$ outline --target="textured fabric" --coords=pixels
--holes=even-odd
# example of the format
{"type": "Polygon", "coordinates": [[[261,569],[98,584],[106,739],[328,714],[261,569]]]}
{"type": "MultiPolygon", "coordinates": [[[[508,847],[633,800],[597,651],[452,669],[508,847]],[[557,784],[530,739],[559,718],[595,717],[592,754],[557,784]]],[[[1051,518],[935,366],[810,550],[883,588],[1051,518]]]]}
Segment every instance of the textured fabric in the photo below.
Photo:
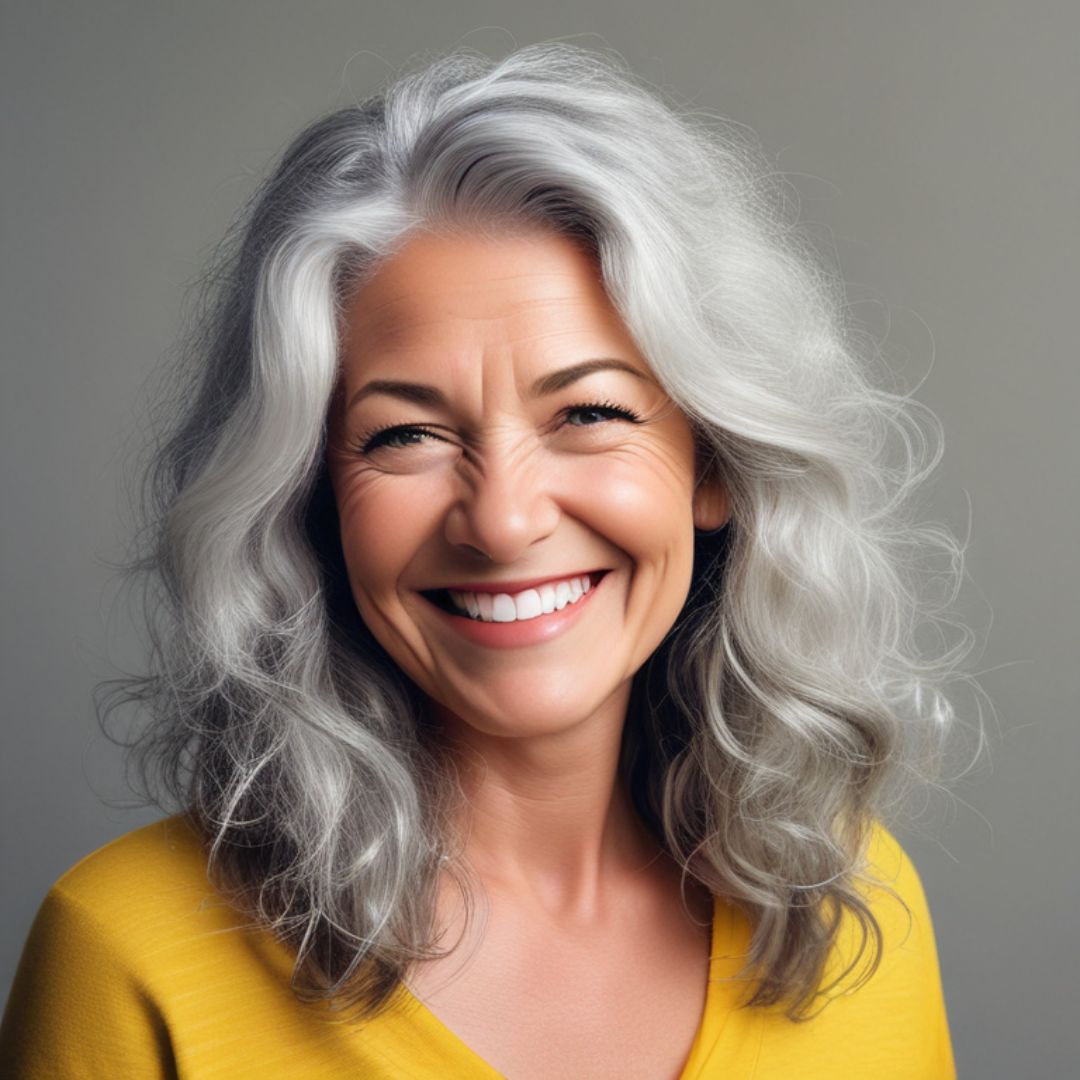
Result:
{"type": "MultiPolygon", "coordinates": [[[[29,936],[0,1031],[0,1074],[13,1080],[203,1078],[331,1077],[495,1080],[499,1075],[402,986],[389,1012],[366,1024],[347,1023],[295,1000],[288,985],[292,964],[288,949],[263,931],[252,929],[208,887],[202,844],[183,818],[173,817],[125,835],[84,859],[58,881],[45,898],[29,936]]],[[[736,973],[749,942],[750,924],[732,905],[716,901],[708,999],[682,1078],[838,1080],[871,1076],[876,1080],[948,1080],[955,1075],[933,932],[922,887],[915,869],[891,834],[879,825],[870,850],[875,876],[892,886],[910,909],[912,919],[884,888],[867,893],[885,932],[886,948],[880,967],[870,981],[853,994],[835,997],[818,1016],[801,1024],[790,1023],[779,1009],[736,1009],[743,984],[724,980],[736,973]]],[[[856,928],[848,925],[832,973],[857,944],[856,928]]]]}

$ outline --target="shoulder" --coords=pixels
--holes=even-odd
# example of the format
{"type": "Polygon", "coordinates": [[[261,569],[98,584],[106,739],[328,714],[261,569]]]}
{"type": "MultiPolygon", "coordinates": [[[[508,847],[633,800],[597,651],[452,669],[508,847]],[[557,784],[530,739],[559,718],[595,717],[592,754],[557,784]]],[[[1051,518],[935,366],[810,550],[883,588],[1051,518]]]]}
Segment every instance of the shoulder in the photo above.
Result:
{"type": "Polygon", "coordinates": [[[894,833],[882,821],[873,821],[864,850],[855,868],[852,886],[865,905],[862,915],[846,906],[841,915],[837,936],[824,975],[822,987],[834,986],[826,996],[845,995],[859,981],[882,992],[902,986],[912,991],[939,980],[937,951],[931,916],[923,882],[912,860],[894,833]],[[876,957],[876,966],[872,978],[867,979],[867,970],[876,957]]]}
{"type": "Polygon", "coordinates": [[[845,908],[824,974],[820,999],[813,1002],[811,1019],[803,1023],[791,1023],[779,1008],[765,1008],[759,1017],[762,1035],[756,1080],[776,1080],[796,1074],[806,1080],[829,1080],[836,1076],[875,1076],[885,1080],[909,1080],[926,1077],[952,1078],[956,1076],[934,932],[923,884],[912,860],[889,827],[874,821],[855,886],[880,932],[880,953],[868,923],[845,908]]]}
{"type": "Polygon", "coordinates": [[[218,918],[236,916],[223,902],[215,902],[215,893],[207,875],[207,856],[201,835],[187,818],[178,814],[127,833],[86,856],[58,878],[45,897],[32,930],[31,942],[54,943],[76,936],[82,941],[94,940],[133,963],[142,953],[188,933],[195,925],[207,922],[207,912],[219,908],[218,918]]]}
{"type": "Polygon", "coordinates": [[[220,897],[209,880],[207,851],[201,834],[183,817],[173,817],[128,833],[84,858],[57,880],[43,901],[27,938],[0,1029],[0,1065],[14,1064],[13,1075],[31,1078],[58,1076],[176,1076],[174,1053],[199,1051],[208,1062],[226,1043],[238,1061],[254,1026],[264,1035],[294,1015],[286,1003],[293,957],[286,947],[220,897]]]}
{"type": "MultiPolygon", "coordinates": [[[[881,936],[878,942],[871,926],[845,910],[835,948],[826,967],[820,1013],[807,1026],[805,1036],[815,1043],[823,1069],[819,1075],[876,1075],[883,1078],[956,1077],[934,930],[922,880],[913,862],[895,834],[880,821],[873,823],[856,885],[881,936]]],[[[820,1073],[813,1071],[806,1075],[816,1080],[820,1073]]]]}
{"type": "MultiPolygon", "coordinates": [[[[160,1076],[168,1057],[162,1016],[163,986],[181,967],[185,941],[197,935],[202,907],[211,890],[199,835],[183,818],[173,817],[126,834],[84,858],[56,881],[41,904],[24,947],[0,1030],[0,1058],[18,1076],[91,1075],[160,1076]]],[[[210,905],[210,922],[221,922],[221,906],[210,905]]]]}
{"type": "Polygon", "coordinates": [[[30,938],[53,950],[75,938],[84,946],[94,945],[112,965],[136,975],[148,987],[178,968],[189,968],[196,959],[209,965],[237,949],[238,943],[229,940],[259,929],[215,890],[208,873],[209,842],[186,815],[174,815],[121,836],[81,859],[55,882],[43,902],[30,938]]]}
{"type": "Polygon", "coordinates": [[[162,958],[200,929],[216,929],[237,924],[237,913],[218,897],[208,879],[206,854],[201,834],[183,815],[176,815],[127,833],[86,856],[57,879],[40,906],[24,950],[24,962],[39,970],[49,970],[52,957],[66,957],[73,950],[84,956],[93,955],[103,970],[123,971],[137,978],[140,967],[149,962],[159,968],[162,958]]]}
{"type": "Polygon", "coordinates": [[[54,883],[39,908],[24,949],[20,974],[32,979],[53,994],[61,987],[78,988],[85,976],[118,989],[137,987],[144,993],[163,989],[178,971],[188,970],[197,962],[210,964],[237,947],[228,940],[250,923],[217,892],[209,880],[207,851],[202,835],[186,817],[177,815],[129,832],[83,858],[54,883]],[[82,959],[76,966],[68,961],[73,955],[82,959]]]}
{"type": "Polygon", "coordinates": [[[422,1026],[398,1009],[368,1026],[344,1024],[334,1010],[302,1007],[290,985],[295,956],[290,946],[228,905],[211,887],[204,840],[184,819],[171,818],[123,836],[83,859],[56,882],[43,902],[26,943],[0,1028],[0,1074],[27,1080],[51,1080],[55,1077],[136,1077],[147,1080],[194,1076],[262,1077],[269,1076],[340,1077],[442,1076],[437,1062],[417,1066],[422,1026]]]}
{"type": "Polygon", "coordinates": [[[207,860],[202,837],[191,822],[183,815],[175,815],[124,834],[87,855],[58,878],[49,893],[50,897],[61,898],[80,907],[85,913],[106,918],[140,913],[150,907],[177,900],[183,896],[210,891],[207,875],[207,860]]]}
{"type": "Polygon", "coordinates": [[[936,951],[929,907],[923,883],[914,863],[896,836],[881,821],[874,821],[865,856],[865,865],[860,877],[860,888],[881,927],[884,936],[883,955],[895,950],[920,951],[924,960],[932,960],[935,974],[937,969],[936,951]]]}
{"type": "Polygon", "coordinates": [[[913,887],[921,892],[921,882],[913,862],[896,836],[882,821],[875,819],[871,826],[866,854],[868,863],[875,877],[881,880],[887,879],[906,887],[913,887]]]}

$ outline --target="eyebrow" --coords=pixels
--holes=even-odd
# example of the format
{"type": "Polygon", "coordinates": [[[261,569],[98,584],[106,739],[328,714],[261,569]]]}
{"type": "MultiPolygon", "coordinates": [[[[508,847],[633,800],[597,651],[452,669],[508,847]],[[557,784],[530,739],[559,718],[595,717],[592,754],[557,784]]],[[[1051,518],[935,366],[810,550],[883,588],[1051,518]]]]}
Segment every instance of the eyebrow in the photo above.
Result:
{"type": "MultiPolygon", "coordinates": [[[[530,399],[552,394],[580,379],[600,370],[616,370],[623,371],[643,380],[649,381],[645,374],[627,362],[616,358],[597,358],[584,361],[550,373],[541,377],[534,382],[529,393],[530,399]]],[[[350,409],[361,400],[375,394],[382,394],[415,404],[432,407],[447,407],[446,397],[436,386],[406,381],[374,379],[368,382],[358,389],[345,408],[350,409]]]]}

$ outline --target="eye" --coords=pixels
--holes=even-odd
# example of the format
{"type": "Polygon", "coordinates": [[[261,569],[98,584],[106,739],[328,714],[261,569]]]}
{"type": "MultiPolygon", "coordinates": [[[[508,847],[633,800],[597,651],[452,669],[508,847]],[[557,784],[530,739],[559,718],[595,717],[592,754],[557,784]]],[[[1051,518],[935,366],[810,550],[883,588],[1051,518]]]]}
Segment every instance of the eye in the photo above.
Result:
{"type": "Polygon", "coordinates": [[[590,420],[582,423],[573,423],[570,418],[576,415],[585,416],[600,417],[602,421],[612,419],[620,419],[639,424],[640,420],[638,415],[630,410],[610,402],[602,403],[583,403],[567,407],[563,412],[569,426],[578,427],[586,427],[599,426],[596,422],[590,420]]]}
{"type": "MultiPolygon", "coordinates": [[[[433,441],[442,442],[450,441],[429,428],[416,425],[393,425],[362,435],[355,444],[356,452],[363,456],[370,455],[383,448],[394,450],[420,446],[433,441]]],[[[561,415],[566,418],[563,426],[578,427],[597,427],[612,419],[624,420],[633,423],[641,423],[639,416],[631,410],[610,402],[589,402],[570,406],[562,410],[561,415]],[[574,417],[581,418],[581,422],[575,422],[574,417]]]]}
{"type": "Polygon", "coordinates": [[[358,452],[363,455],[369,454],[381,448],[400,449],[410,446],[422,445],[428,439],[446,441],[434,432],[426,428],[412,425],[398,425],[383,428],[360,438],[357,445],[358,452]]]}

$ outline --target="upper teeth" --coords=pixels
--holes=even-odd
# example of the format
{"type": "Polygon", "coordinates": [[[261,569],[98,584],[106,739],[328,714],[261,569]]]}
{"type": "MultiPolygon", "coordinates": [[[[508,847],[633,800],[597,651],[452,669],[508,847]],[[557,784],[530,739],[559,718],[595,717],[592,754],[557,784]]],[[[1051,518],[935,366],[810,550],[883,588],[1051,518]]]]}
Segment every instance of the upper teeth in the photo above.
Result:
{"type": "Polygon", "coordinates": [[[448,591],[453,602],[460,610],[467,611],[472,618],[490,622],[507,622],[527,620],[562,609],[569,603],[576,603],[591,587],[588,574],[551,582],[515,594],[499,593],[448,591]]]}

